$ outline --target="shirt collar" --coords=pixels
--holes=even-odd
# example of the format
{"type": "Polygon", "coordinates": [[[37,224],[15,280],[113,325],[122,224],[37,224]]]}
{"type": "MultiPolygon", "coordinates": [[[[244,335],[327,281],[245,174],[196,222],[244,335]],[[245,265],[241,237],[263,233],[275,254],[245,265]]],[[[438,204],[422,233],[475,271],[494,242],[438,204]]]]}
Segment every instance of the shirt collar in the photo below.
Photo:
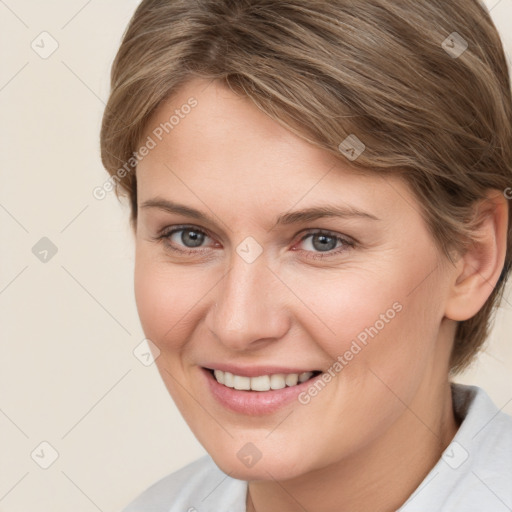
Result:
{"type": "Polygon", "coordinates": [[[463,421],[450,444],[446,449],[438,462],[407,501],[397,512],[448,511],[463,510],[467,512],[489,510],[496,512],[510,512],[512,508],[512,495],[509,481],[512,474],[512,418],[497,408],[484,390],[478,387],[451,383],[454,413],[463,421]]]}

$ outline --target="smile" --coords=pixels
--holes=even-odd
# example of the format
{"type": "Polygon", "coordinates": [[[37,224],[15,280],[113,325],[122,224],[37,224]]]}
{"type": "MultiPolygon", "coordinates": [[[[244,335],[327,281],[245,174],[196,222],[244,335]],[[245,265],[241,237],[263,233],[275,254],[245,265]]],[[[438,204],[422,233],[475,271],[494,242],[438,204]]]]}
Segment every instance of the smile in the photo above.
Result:
{"type": "Polygon", "coordinates": [[[217,369],[215,370],[210,370],[218,383],[230,388],[237,390],[253,391],[264,392],[272,390],[279,390],[288,387],[292,387],[305,382],[310,379],[321,373],[320,371],[311,371],[299,373],[284,374],[280,373],[267,375],[263,375],[251,377],[237,375],[217,369]]]}
{"type": "Polygon", "coordinates": [[[308,370],[304,367],[286,368],[270,365],[264,366],[240,367],[221,363],[198,367],[207,391],[207,395],[224,408],[236,413],[251,416],[260,416],[274,413],[284,407],[299,403],[297,397],[317,380],[321,378],[322,371],[308,370]]]}

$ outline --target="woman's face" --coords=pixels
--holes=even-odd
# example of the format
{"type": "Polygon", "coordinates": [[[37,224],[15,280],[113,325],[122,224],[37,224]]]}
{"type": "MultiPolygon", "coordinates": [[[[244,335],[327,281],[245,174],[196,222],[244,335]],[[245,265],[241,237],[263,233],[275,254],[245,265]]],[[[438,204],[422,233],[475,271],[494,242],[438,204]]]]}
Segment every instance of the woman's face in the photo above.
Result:
{"type": "Polygon", "coordinates": [[[341,154],[339,159],[293,135],[249,102],[218,83],[197,80],[189,83],[155,112],[142,139],[149,149],[137,168],[138,218],[136,230],[135,294],[144,334],[159,348],[156,364],[168,389],[194,434],[223,470],[240,479],[291,478],[359,454],[393,429],[405,436],[415,416],[427,416],[446,381],[453,326],[444,316],[453,269],[444,261],[420,215],[419,203],[399,177],[354,172],[341,154]],[[308,378],[314,371],[312,379],[294,387],[297,377],[308,378]],[[225,384],[218,383],[210,370],[222,370],[216,374],[225,384]]]}

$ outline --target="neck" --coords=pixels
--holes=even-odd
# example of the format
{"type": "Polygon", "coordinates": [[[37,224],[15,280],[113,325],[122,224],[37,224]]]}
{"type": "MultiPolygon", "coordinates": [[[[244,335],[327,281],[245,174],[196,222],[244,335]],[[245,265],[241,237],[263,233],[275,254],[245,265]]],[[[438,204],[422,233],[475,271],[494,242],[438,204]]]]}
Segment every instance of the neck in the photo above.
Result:
{"type": "Polygon", "coordinates": [[[453,412],[451,391],[449,381],[444,381],[434,393],[430,384],[425,384],[408,407],[404,406],[403,414],[386,432],[362,451],[336,463],[283,482],[265,481],[250,481],[246,512],[276,511],[293,512],[304,510],[319,512],[394,512],[401,506],[420,484],[439,459],[442,453],[452,440],[458,428],[458,424],[453,412]]]}

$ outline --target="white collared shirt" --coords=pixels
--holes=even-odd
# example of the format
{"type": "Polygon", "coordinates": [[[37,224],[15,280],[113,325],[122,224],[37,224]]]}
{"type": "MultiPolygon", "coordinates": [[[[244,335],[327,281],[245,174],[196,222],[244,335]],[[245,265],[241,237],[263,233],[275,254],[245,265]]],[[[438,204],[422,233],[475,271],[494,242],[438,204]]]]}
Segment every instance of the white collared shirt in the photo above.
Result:
{"type": "MultiPolygon", "coordinates": [[[[482,388],[452,383],[452,392],[454,409],[462,422],[454,438],[434,467],[398,512],[512,512],[512,418],[497,408],[482,388]]],[[[247,482],[231,478],[220,470],[208,454],[160,480],[146,490],[125,508],[122,512],[246,512],[247,482]]]]}

